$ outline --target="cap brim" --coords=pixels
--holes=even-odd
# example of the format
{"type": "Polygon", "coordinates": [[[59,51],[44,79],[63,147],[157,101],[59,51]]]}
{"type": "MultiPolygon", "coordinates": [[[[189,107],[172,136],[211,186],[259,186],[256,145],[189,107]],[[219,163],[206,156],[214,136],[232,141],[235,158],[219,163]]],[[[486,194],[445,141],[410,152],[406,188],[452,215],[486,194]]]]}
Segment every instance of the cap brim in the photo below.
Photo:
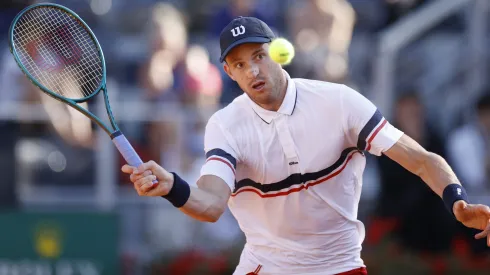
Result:
{"type": "Polygon", "coordinates": [[[240,40],[236,41],[226,48],[226,49],[222,54],[220,58],[220,62],[223,62],[228,53],[235,47],[242,44],[249,43],[268,43],[272,41],[272,39],[271,38],[263,37],[247,37],[240,40]]]}

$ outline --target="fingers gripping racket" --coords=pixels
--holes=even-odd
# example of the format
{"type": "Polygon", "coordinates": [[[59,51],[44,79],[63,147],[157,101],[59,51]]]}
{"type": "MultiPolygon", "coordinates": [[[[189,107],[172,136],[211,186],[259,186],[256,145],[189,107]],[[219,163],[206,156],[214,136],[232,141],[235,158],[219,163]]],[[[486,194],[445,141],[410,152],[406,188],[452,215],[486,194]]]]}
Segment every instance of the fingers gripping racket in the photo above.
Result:
{"type": "Polygon", "coordinates": [[[78,110],[102,128],[111,138],[113,142],[128,164],[136,168],[143,162],[126,138],[119,129],[116,123],[110,107],[106,86],[106,67],[102,50],[95,36],[86,23],[76,14],[67,8],[60,5],[48,3],[43,3],[30,6],[21,11],[14,19],[10,27],[9,36],[10,51],[20,68],[30,81],[48,95],[78,110]],[[80,106],[79,103],[87,102],[101,92],[103,93],[105,105],[111,128],[107,127],[99,118],[86,109],[80,106]]]}

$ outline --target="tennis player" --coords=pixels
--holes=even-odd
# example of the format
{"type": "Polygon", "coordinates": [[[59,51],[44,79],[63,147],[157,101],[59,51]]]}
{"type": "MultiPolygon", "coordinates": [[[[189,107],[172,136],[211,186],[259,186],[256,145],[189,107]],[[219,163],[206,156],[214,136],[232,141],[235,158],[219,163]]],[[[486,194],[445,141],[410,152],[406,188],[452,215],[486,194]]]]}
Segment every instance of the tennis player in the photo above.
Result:
{"type": "Polygon", "coordinates": [[[186,214],[200,221],[216,222],[228,205],[247,238],[235,275],[254,274],[300,274],[305,275],[368,274],[360,255],[365,232],[364,226],[357,218],[357,209],[361,193],[362,177],[366,162],[365,151],[378,156],[384,154],[423,179],[432,190],[440,196],[450,212],[465,226],[482,230],[475,238],[487,238],[490,247],[490,210],[487,206],[469,204],[464,188],[445,160],[438,155],[428,152],[413,140],[390,124],[370,101],[354,90],[344,85],[305,79],[293,79],[276,63],[268,57],[268,46],[275,36],[265,23],[255,18],[239,16],[225,27],[220,36],[221,57],[226,73],[239,84],[244,93],[227,106],[214,114],[208,122],[205,134],[205,151],[207,160],[203,166],[196,188],[191,186],[176,173],[167,171],[152,161],[137,167],[123,166],[122,170],[129,175],[139,196],[162,196],[186,214]],[[155,186],[151,186],[154,179],[159,183],[155,186]]]}

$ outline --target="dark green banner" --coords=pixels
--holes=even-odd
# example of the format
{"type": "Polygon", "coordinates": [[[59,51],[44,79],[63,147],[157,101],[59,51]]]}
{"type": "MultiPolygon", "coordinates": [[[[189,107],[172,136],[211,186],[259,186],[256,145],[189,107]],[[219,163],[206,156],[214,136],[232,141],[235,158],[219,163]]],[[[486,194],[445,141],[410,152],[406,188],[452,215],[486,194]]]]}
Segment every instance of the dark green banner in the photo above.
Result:
{"type": "Polygon", "coordinates": [[[118,228],[117,217],[113,214],[91,213],[80,213],[16,213],[0,214],[0,275],[112,275],[119,274],[118,265],[118,228]]]}

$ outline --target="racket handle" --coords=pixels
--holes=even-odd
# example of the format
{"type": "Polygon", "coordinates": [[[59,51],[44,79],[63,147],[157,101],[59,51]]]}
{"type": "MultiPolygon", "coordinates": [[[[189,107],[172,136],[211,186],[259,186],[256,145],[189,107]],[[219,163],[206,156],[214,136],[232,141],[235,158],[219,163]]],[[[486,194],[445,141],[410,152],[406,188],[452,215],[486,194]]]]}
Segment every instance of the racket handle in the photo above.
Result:
{"type": "MultiPolygon", "coordinates": [[[[139,167],[143,162],[137,153],[127,139],[120,131],[117,131],[111,135],[112,140],[116,147],[119,151],[125,160],[128,164],[134,167],[139,167]]],[[[155,184],[158,182],[154,179],[153,184],[155,184]]]]}

